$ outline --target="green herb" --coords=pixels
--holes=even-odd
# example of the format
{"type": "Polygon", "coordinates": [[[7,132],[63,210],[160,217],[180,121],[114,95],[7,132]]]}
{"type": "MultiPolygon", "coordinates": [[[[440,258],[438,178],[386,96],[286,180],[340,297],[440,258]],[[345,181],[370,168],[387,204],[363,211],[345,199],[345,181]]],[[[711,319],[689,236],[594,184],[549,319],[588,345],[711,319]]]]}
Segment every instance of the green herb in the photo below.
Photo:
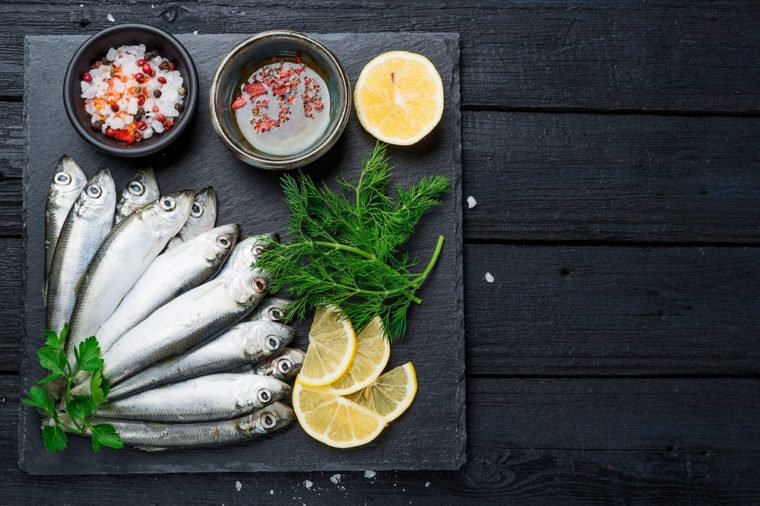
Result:
{"type": "Polygon", "coordinates": [[[440,203],[439,196],[449,188],[448,180],[440,176],[425,178],[407,189],[397,185],[395,199],[388,195],[391,169],[383,144],[378,143],[369,158],[362,163],[362,172],[359,180],[354,186],[342,178],[338,178],[339,191],[333,191],[325,185],[318,186],[307,176],[302,175],[297,179],[285,175],[282,182],[284,198],[290,209],[289,241],[282,243],[271,242],[257,263],[257,267],[267,270],[272,275],[274,291],[286,285],[294,301],[287,307],[289,318],[303,318],[308,310],[317,305],[335,305],[359,331],[376,316],[382,317],[386,334],[392,342],[405,333],[407,313],[411,302],[422,302],[415,294],[430,273],[441,251],[444,237],[440,236],[427,267],[420,272],[411,272],[417,261],[398,249],[408,241],[425,211],[440,203]]]}
{"type": "Polygon", "coordinates": [[[66,431],[83,435],[90,434],[93,451],[98,452],[102,446],[114,448],[123,448],[123,443],[111,424],[91,424],[99,406],[107,399],[109,387],[102,374],[103,362],[98,342],[94,336],[89,337],[74,349],[75,365],[70,363],[64,350],[69,325],[65,325],[59,334],[50,330],[45,331],[45,345],[37,351],[40,365],[51,372],[29,390],[27,397],[21,400],[27,405],[37,408],[46,414],[50,421],[43,426],[41,434],[46,448],[49,452],[62,451],[67,445],[66,431]],[[70,395],[73,378],[81,371],[92,373],[90,381],[91,391],[90,396],[70,395]],[[59,383],[66,383],[61,404],[66,409],[61,413],[57,408],[54,400],[48,392],[55,389],[59,383]]]}

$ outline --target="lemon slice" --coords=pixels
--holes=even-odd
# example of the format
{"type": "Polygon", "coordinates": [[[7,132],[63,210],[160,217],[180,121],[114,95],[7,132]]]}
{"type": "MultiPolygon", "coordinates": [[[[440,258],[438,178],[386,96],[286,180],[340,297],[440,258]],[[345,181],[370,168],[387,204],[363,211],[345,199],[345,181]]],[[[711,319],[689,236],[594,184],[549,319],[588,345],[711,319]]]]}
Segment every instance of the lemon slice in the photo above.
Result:
{"type": "Polygon", "coordinates": [[[345,373],[335,382],[329,385],[330,392],[337,395],[346,395],[358,391],[374,382],[380,375],[386,366],[390,356],[390,345],[383,331],[382,320],[376,316],[356,337],[356,352],[352,363],[345,373]]]}
{"type": "Polygon", "coordinates": [[[353,360],[356,350],[356,335],[350,322],[340,319],[337,310],[332,307],[318,307],[315,312],[314,318],[309,335],[309,344],[301,371],[297,378],[297,382],[313,387],[327,385],[334,382],[344,374],[353,360]]]}
{"type": "Polygon", "coordinates": [[[355,85],[354,102],[358,118],[365,130],[378,139],[391,144],[402,145],[411,145],[425,137],[440,121],[444,106],[444,95],[441,77],[433,64],[423,55],[402,51],[390,51],[382,54],[373,59],[363,69],[355,85]]]}
{"type": "Polygon", "coordinates": [[[383,416],[387,423],[399,417],[411,404],[415,397],[417,390],[416,374],[413,364],[409,362],[401,366],[395,368],[379,377],[375,382],[362,390],[348,396],[347,398],[383,416]]]}
{"type": "Polygon", "coordinates": [[[385,418],[369,409],[343,397],[335,395],[322,389],[309,389],[297,383],[294,388],[292,397],[294,411],[299,422],[304,431],[315,439],[327,445],[338,448],[348,448],[363,445],[375,439],[382,431],[386,425],[385,418]]]}

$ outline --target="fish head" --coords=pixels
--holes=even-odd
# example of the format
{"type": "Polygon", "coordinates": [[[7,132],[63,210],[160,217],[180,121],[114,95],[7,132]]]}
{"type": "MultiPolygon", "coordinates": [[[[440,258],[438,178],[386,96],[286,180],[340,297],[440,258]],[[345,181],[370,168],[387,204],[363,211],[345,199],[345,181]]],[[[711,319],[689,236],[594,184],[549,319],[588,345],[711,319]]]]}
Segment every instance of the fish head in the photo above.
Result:
{"type": "Polygon", "coordinates": [[[252,414],[242,418],[237,422],[237,426],[240,431],[247,435],[272,433],[279,430],[289,425],[294,421],[295,417],[293,410],[284,404],[276,402],[268,406],[257,411],[252,414]]]}
{"type": "Polygon", "coordinates": [[[80,193],[87,181],[87,178],[83,171],[74,159],[67,155],[63,155],[60,159],[57,165],[57,170],[52,179],[49,190],[49,195],[54,198],[60,195],[65,195],[73,192],[80,193]]]}
{"type": "Polygon", "coordinates": [[[223,281],[227,290],[236,301],[243,305],[256,305],[266,294],[270,284],[270,278],[268,273],[256,268],[255,264],[258,258],[265,250],[268,244],[277,239],[276,233],[249,237],[238,243],[227,262],[220,272],[218,279],[223,281]]]}
{"type": "Polygon", "coordinates": [[[272,403],[290,395],[291,389],[289,385],[275,378],[251,373],[240,373],[240,378],[235,383],[233,387],[233,394],[236,400],[236,404],[242,408],[259,408],[272,403]]]}
{"type": "Polygon", "coordinates": [[[295,334],[294,329],[288,326],[279,323],[266,321],[245,322],[242,331],[242,347],[247,356],[255,360],[260,359],[262,350],[265,350],[267,356],[278,351],[288,345],[292,340],[295,334]]]}
{"type": "Polygon", "coordinates": [[[291,300],[277,297],[268,297],[261,301],[252,314],[248,319],[250,321],[259,320],[263,320],[276,322],[280,322],[284,321],[287,315],[286,306],[292,302],[291,300]]]}
{"type": "Polygon", "coordinates": [[[264,361],[262,366],[256,366],[255,371],[258,374],[266,374],[281,380],[285,380],[295,376],[301,370],[305,357],[305,352],[297,348],[286,348],[264,361]]]}
{"type": "Polygon", "coordinates": [[[107,168],[103,168],[94,175],[87,183],[77,199],[73,207],[73,212],[92,219],[97,218],[101,218],[108,221],[112,220],[113,210],[115,204],[116,196],[115,184],[110,172],[107,168]]]}
{"type": "Polygon", "coordinates": [[[190,190],[185,190],[174,193],[160,196],[157,200],[141,208],[138,212],[134,213],[147,225],[147,229],[157,236],[161,237],[165,237],[167,241],[178,232],[187,220],[192,206],[194,196],[194,192],[190,190]]]}
{"type": "Polygon", "coordinates": [[[238,239],[240,230],[238,224],[227,224],[212,229],[199,235],[188,241],[187,241],[177,248],[189,248],[201,254],[208,262],[223,261],[231,254],[238,239]]]}
{"type": "Polygon", "coordinates": [[[188,219],[187,226],[192,227],[197,230],[204,232],[213,228],[216,221],[217,211],[217,203],[215,190],[210,186],[199,191],[195,196],[190,215],[188,219]]]}
{"type": "Polygon", "coordinates": [[[139,169],[133,176],[122,191],[122,196],[123,201],[132,205],[141,206],[149,203],[155,200],[159,197],[159,186],[153,168],[149,168],[139,169]]]}

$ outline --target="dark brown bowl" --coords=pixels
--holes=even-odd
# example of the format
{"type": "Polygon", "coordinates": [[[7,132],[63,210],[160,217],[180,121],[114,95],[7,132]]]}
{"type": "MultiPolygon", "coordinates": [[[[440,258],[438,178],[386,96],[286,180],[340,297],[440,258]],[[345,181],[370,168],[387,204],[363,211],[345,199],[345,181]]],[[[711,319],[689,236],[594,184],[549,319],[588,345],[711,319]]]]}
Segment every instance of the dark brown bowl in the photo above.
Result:
{"type": "Polygon", "coordinates": [[[78,49],[69,64],[64,80],[63,98],[66,112],[71,123],[79,135],[99,150],[115,156],[133,158],[147,156],[161,151],[178,138],[190,123],[198,103],[199,87],[197,71],[191,56],[178,40],[166,32],[152,26],[136,24],[123,24],[106,29],[92,36],[78,49]],[[144,43],[148,50],[156,49],[163,56],[173,62],[184,79],[184,86],[186,90],[184,111],[177,117],[171,130],[153,136],[149,139],[129,145],[105,135],[92,129],[90,117],[84,109],[84,102],[81,96],[81,76],[90,68],[91,64],[105,55],[109,48],[144,43]]]}

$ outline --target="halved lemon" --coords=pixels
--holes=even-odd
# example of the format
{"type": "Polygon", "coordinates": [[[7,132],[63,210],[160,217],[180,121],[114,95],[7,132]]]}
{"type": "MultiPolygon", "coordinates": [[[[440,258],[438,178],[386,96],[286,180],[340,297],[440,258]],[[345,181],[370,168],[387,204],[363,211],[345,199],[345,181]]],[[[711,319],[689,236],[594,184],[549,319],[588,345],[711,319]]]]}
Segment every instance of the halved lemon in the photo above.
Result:
{"type": "Polygon", "coordinates": [[[356,350],[356,335],[350,322],[340,318],[336,309],[331,307],[318,307],[315,312],[314,318],[309,335],[309,344],[301,371],[296,381],[310,387],[327,385],[334,382],[346,372],[354,358],[356,350]]]}
{"type": "Polygon", "coordinates": [[[360,124],[372,135],[383,142],[398,145],[411,145],[425,137],[440,121],[444,106],[444,95],[441,77],[433,64],[425,57],[419,54],[402,51],[392,51],[381,54],[369,62],[362,70],[355,86],[354,102],[360,124]]]}
{"type": "Polygon", "coordinates": [[[415,397],[417,390],[416,374],[412,363],[408,362],[380,376],[374,383],[359,391],[347,396],[348,399],[368,408],[382,416],[388,423],[397,418],[410,406],[415,397]]]}
{"type": "Polygon", "coordinates": [[[390,345],[383,331],[382,320],[376,316],[356,337],[356,351],[353,361],[345,373],[335,382],[329,385],[330,392],[337,395],[346,395],[358,391],[374,382],[380,375],[386,366],[390,356],[390,345]]]}
{"type": "Polygon", "coordinates": [[[337,448],[348,448],[363,445],[375,439],[382,431],[386,425],[385,418],[369,409],[343,397],[335,395],[323,389],[310,389],[297,383],[294,388],[292,397],[294,411],[301,426],[307,434],[325,444],[337,448]]]}

